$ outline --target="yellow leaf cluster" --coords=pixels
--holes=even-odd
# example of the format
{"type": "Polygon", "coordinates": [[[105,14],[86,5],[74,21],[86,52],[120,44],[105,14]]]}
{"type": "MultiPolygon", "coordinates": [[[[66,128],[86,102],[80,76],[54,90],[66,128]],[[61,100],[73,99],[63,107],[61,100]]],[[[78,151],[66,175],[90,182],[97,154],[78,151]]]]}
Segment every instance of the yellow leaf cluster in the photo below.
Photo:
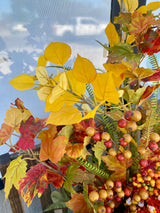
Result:
{"type": "Polygon", "coordinates": [[[25,176],[27,168],[27,164],[25,160],[21,159],[22,157],[23,156],[19,156],[19,157],[12,161],[11,162],[7,169],[7,171],[4,177],[5,177],[6,181],[5,179],[5,189],[4,187],[5,195],[5,199],[7,199],[11,189],[14,184],[14,186],[18,191],[19,187],[19,180],[25,176]]]}

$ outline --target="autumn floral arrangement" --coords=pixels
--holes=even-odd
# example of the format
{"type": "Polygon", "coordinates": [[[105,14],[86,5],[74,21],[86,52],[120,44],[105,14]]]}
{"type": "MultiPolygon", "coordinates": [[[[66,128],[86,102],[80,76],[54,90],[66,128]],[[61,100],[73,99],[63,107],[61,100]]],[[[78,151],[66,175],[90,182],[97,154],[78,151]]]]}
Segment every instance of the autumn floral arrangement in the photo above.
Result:
{"type": "Polygon", "coordinates": [[[96,70],[92,62],[78,54],[72,68],[65,66],[71,55],[71,47],[64,43],[52,42],[46,47],[44,54],[39,57],[35,75],[22,74],[11,80],[10,85],[19,90],[25,90],[33,88],[37,93],[40,100],[45,102],[45,112],[50,112],[49,117],[45,119],[34,118],[30,111],[26,108],[21,100],[17,98],[15,102],[6,113],[6,116],[0,130],[0,144],[10,146],[10,152],[19,153],[18,157],[9,164],[5,177],[5,197],[6,200],[13,185],[19,192],[29,207],[36,194],[40,197],[50,183],[57,189],[51,193],[53,204],[48,209],[66,207],[76,213],[146,212],[160,213],[160,110],[158,106],[158,96],[160,72],[156,55],[160,50],[160,19],[159,15],[154,16],[153,11],[160,8],[160,2],[150,3],[137,9],[138,1],[124,1],[127,12],[121,12],[115,19],[115,23],[120,24],[122,32],[121,39],[113,24],[109,23],[105,30],[109,42],[109,46],[101,44],[108,52],[107,62],[103,64],[104,70],[96,70]],[[152,68],[143,68],[143,60],[148,57],[152,68]],[[40,148],[35,150],[35,140],[40,141],[40,148]],[[12,143],[12,136],[19,138],[17,144],[12,143]],[[27,163],[34,160],[35,164],[28,169],[27,163]],[[48,62],[52,62],[54,66],[46,66],[48,62]],[[49,69],[54,71],[51,75],[47,74],[49,69]]]}

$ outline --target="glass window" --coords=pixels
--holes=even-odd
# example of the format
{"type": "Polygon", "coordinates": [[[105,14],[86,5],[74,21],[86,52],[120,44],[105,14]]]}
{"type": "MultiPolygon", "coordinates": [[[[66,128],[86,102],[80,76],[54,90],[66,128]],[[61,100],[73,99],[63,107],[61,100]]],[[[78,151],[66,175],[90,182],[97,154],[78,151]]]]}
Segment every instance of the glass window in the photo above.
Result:
{"type": "MultiPolygon", "coordinates": [[[[104,29],[108,23],[110,18],[110,12],[111,0],[97,0],[99,1],[90,0],[10,0],[0,1],[0,81],[0,94],[1,98],[0,105],[0,125],[2,124],[5,117],[6,110],[10,108],[10,103],[14,103],[15,99],[19,98],[23,101],[26,108],[30,109],[34,117],[44,117],[48,116],[44,112],[45,103],[40,101],[35,91],[19,91],[14,89],[9,83],[11,79],[23,73],[31,74],[35,74],[35,68],[37,65],[37,59],[43,52],[45,48],[51,41],[56,42],[66,42],[72,47],[72,54],[68,65],[72,65],[78,53],[83,57],[85,57],[91,60],[96,68],[101,68],[103,63],[105,62],[105,58],[103,58],[103,48],[95,41],[98,40],[106,44],[106,37],[104,31],[104,29]]],[[[4,147],[0,149],[0,155],[9,149],[4,147]]]]}

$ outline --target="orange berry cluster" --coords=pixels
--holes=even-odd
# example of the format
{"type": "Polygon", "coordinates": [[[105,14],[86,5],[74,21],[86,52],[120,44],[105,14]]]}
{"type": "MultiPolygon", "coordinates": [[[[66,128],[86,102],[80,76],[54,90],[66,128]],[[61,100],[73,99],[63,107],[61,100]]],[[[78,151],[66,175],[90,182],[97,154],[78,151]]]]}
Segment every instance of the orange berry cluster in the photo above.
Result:
{"type": "Polygon", "coordinates": [[[114,208],[118,206],[122,200],[122,199],[125,195],[125,191],[122,188],[122,182],[117,180],[117,181],[114,182],[110,179],[108,179],[104,185],[98,190],[94,190],[89,193],[89,200],[93,203],[99,200],[100,201],[104,201],[104,205],[99,205],[97,209],[97,213],[109,213],[113,212],[114,208]]]}
{"type": "Polygon", "coordinates": [[[145,202],[149,197],[153,196],[158,197],[160,194],[160,162],[158,162],[154,165],[156,166],[152,169],[149,169],[140,173],[136,174],[136,176],[132,177],[130,181],[132,185],[132,192],[130,197],[126,200],[126,204],[131,212],[136,212],[137,209],[142,208],[145,206],[145,202]]]}
{"type": "Polygon", "coordinates": [[[125,129],[129,132],[133,132],[137,130],[137,124],[136,122],[140,121],[142,119],[142,115],[140,111],[136,110],[134,111],[126,111],[124,114],[124,118],[120,119],[118,122],[118,126],[121,128],[127,128],[125,129]]]}

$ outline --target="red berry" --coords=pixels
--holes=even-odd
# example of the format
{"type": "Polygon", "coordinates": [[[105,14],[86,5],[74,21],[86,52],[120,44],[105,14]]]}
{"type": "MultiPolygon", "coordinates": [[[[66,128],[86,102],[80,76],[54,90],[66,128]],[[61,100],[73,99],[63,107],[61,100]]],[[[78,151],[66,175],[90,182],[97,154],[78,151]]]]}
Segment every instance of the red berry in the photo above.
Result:
{"type": "Polygon", "coordinates": [[[123,140],[123,137],[121,141],[120,139],[120,145],[124,147],[125,146],[128,144],[127,142],[123,140]]]}
{"type": "Polygon", "coordinates": [[[117,155],[117,159],[120,161],[123,161],[124,159],[124,155],[122,153],[118,153],[117,155]]]}
{"type": "Polygon", "coordinates": [[[121,128],[122,128],[126,127],[127,123],[128,122],[124,119],[120,119],[118,122],[118,126],[121,128]]]}
{"type": "Polygon", "coordinates": [[[115,201],[119,203],[120,201],[121,203],[122,198],[121,198],[117,196],[115,196],[115,201]]]}
{"type": "Polygon", "coordinates": [[[126,111],[124,115],[124,118],[129,121],[131,121],[131,115],[132,111],[126,111]]]}
{"type": "Polygon", "coordinates": [[[151,141],[150,140],[149,145],[150,150],[155,151],[158,149],[158,144],[155,142],[151,141]]]}
{"type": "Polygon", "coordinates": [[[106,213],[111,213],[112,211],[111,207],[110,206],[106,206],[106,213]]]}
{"type": "Polygon", "coordinates": [[[122,182],[118,180],[114,182],[115,187],[117,188],[121,188],[122,186],[122,182]]]}
{"type": "Polygon", "coordinates": [[[125,187],[124,192],[127,197],[131,195],[131,189],[130,188],[126,188],[125,187]]]}
{"type": "Polygon", "coordinates": [[[99,132],[96,133],[92,136],[93,140],[98,141],[102,140],[101,139],[101,136],[99,132]]]}
{"type": "Polygon", "coordinates": [[[145,167],[149,166],[148,165],[148,160],[146,159],[141,159],[139,162],[140,166],[145,167]]]}
{"type": "Polygon", "coordinates": [[[110,141],[105,141],[104,143],[107,148],[110,148],[112,145],[112,140],[108,140],[110,141]]]}

